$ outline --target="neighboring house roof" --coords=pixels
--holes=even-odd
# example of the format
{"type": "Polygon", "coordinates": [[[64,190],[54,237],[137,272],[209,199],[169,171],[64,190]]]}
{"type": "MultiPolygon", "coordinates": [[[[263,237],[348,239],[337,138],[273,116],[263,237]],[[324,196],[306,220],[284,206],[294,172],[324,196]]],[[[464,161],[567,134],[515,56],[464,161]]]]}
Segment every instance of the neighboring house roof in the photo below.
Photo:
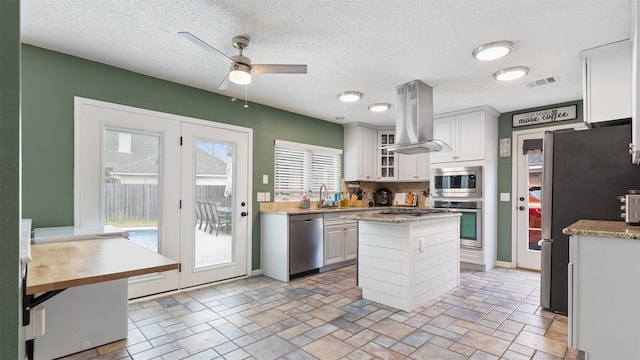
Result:
{"type": "Polygon", "coordinates": [[[227,175],[227,163],[222,160],[203,150],[197,147],[196,148],[196,174],[201,175],[227,175]]]}
{"type": "Polygon", "coordinates": [[[142,159],[132,163],[127,163],[121,164],[117,162],[113,164],[113,172],[121,174],[158,174],[158,155],[153,155],[147,158],[142,159]]]}
{"type": "MultiPolygon", "coordinates": [[[[105,135],[106,150],[104,155],[105,159],[105,167],[110,167],[114,173],[135,175],[136,174],[154,174],[158,173],[158,156],[159,137],[152,135],[127,132],[131,135],[131,145],[130,152],[119,152],[118,147],[119,135],[120,131],[114,130],[108,130],[105,135]]],[[[201,175],[226,176],[227,163],[221,159],[196,146],[196,174],[201,175]]]]}

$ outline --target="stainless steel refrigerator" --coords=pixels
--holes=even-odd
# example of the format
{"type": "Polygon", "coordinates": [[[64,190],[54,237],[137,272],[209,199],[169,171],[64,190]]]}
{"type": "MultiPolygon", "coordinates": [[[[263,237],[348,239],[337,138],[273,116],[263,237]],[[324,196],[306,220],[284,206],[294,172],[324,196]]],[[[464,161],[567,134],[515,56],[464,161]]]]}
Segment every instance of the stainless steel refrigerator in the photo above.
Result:
{"type": "Polygon", "coordinates": [[[627,190],[640,189],[640,167],[631,164],[628,145],[631,141],[631,125],[627,123],[622,125],[606,126],[580,131],[573,130],[549,132],[545,134],[543,149],[544,158],[542,196],[541,307],[562,314],[568,314],[568,285],[569,237],[561,232],[565,227],[580,219],[624,221],[621,217],[620,201],[617,197],[626,194],[627,190]]]}

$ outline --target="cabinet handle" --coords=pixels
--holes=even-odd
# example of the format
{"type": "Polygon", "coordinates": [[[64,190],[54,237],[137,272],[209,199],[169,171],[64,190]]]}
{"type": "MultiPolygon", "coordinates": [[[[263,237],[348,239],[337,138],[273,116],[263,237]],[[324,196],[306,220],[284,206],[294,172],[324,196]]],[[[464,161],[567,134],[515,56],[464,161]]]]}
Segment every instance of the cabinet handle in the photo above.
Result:
{"type": "Polygon", "coordinates": [[[419,252],[422,253],[424,252],[424,238],[420,238],[419,241],[419,252]]]}

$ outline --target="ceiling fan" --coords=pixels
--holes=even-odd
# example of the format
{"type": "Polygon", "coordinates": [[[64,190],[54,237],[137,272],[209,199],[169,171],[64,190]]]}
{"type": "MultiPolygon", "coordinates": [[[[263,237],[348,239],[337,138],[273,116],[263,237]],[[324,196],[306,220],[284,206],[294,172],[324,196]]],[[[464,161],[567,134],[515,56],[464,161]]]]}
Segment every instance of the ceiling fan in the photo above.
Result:
{"type": "Polygon", "coordinates": [[[233,47],[239,50],[239,55],[228,56],[189,32],[178,32],[179,35],[205,50],[218,55],[230,63],[230,71],[218,88],[222,90],[228,89],[231,83],[242,85],[246,85],[251,83],[252,78],[251,74],[270,73],[297,74],[307,74],[307,65],[269,64],[251,64],[251,60],[243,55],[243,50],[247,48],[250,40],[246,37],[238,36],[233,37],[233,47]]]}

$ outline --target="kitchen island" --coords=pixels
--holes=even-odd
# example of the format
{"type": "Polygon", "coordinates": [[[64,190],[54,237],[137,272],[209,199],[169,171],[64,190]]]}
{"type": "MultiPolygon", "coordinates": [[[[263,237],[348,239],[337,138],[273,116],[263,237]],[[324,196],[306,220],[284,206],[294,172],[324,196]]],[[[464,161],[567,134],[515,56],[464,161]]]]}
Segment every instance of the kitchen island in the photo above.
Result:
{"type": "Polygon", "coordinates": [[[564,228],[563,233],[570,235],[569,273],[568,342],[569,347],[584,351],[589,359],[640,359],[640,306],[640,282],[638,278],[640,271],[640,226],[631,226],[622,221],[580,220],[564,228]]]}
{"type": "Polygon", "coordinates": [[[459,212],[437,212],[420,216],[408,214],[402,215],[373,213],[346,215],[342,217],[358,221],[358,286],[362,288],[362,297],[386,305],[409,312],[423,305],[459,285],[459,212]]]}

